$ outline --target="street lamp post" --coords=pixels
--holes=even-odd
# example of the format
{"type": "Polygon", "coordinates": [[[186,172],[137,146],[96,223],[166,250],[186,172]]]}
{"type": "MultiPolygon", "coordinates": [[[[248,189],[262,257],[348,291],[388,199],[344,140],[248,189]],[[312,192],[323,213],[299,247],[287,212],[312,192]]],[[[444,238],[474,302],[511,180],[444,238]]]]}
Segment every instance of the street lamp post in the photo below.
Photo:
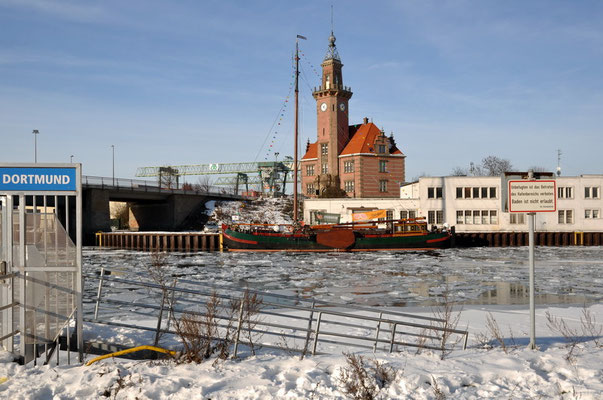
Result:
{"type": "Polygon", "coordinates": [[[111,145],[112,149],[112,181],[114,187],[115,185],[115,147],[114,145],[111,145]]]}
{"type": "Polygon", "coordinates": [[[37,136],[39,133],[40,132],[36,129],[34,129],[32,133],[34,136],[34,162],[37,163],[37,136]]]}
{"type": "Polygon", "coordinates": [[[70,158],[70,163],[73,163],[73,159],[74,155],[71,155],[70,158]]]}

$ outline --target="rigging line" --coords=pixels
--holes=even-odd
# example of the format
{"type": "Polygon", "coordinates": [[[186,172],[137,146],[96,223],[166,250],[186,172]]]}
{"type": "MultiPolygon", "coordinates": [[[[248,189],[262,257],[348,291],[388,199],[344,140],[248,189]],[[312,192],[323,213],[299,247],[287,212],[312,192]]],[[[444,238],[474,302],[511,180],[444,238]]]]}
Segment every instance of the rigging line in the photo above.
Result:
{"type": "Polygon", "coordinates": [[[302,81],[305,83],[309,90],[309,93],[312,93],[313,91],[312,87],[310,86],[309,81],[306,76],[305,71],[303,68],[300,68],[301,73],[302,77],[302,81]]]}
{"type": "Polygon", "coordinates": [[[281,117],[281,114],[283,114],[286,107],[286,103],[287,103],[293,89],[293,86],[294,78],[293,76],[292,84],[290,84],[288,93],[285,100],[282,105],[266,136],[259,149],[259,150],[254,159],[253,162],[256,162],[262,151],[273,130],[275,125],[281,117]]]}

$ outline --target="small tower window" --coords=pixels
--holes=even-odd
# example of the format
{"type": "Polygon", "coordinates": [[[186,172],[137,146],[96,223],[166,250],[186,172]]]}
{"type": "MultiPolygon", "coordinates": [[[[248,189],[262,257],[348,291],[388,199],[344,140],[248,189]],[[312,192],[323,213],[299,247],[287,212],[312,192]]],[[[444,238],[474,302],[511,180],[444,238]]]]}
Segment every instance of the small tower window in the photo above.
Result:
{"type": "Polygon", "coordinates": [[[326,89],[330,89],[330,75],[326,75],[325,86],[326,89]]]}

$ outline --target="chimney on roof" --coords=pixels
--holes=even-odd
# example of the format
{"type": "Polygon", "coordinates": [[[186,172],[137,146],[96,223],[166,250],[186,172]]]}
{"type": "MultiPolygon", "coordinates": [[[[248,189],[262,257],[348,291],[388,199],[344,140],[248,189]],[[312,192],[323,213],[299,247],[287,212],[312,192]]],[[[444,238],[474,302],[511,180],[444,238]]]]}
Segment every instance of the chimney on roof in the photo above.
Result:
{"type": "Polygon", "coordinates": [[[368,117],[364,117],[363,121],[365,121],[362,123],[367,124],[368,124],[369,120],[368,117]]]}

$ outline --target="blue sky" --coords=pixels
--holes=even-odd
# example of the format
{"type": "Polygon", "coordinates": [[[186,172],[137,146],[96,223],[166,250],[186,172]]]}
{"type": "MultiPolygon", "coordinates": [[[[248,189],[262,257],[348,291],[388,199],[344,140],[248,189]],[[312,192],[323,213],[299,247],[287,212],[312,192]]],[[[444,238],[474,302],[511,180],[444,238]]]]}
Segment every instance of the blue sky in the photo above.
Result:
{"type": "Polygon", "coordinates": [[[218,1],[92,0],[86,1],[0,0],[0,162],[33,162],[34,144],[33,129],[38,129],[38,161],[43,162],[81,161],[86,175],[111,176],[111,144],[115,145],[116,177],[134,177],[137,167],[148,166],[274,160],[274,152],[292,156],[293,100],[286,102],[292,80],[292,57],[297,33],[308,37],[302,42],[301,119],[302,144],[316,136],[315,104],[309,90],[318,84],[317,72],[326,51],[330,29],[330,3],[334,4],[334,28],[346,83],[355,92],[350,102],[350,123],[359,123],[365,116],[391,134],[407,157],[407,180],[423,175],[445,175],[491,154],[509,159],[517,169],[539,166],[554,170],[557,163],[557,149],[561,149],[563,174],[603,173],[603,1],[302,1],[218,1]]]}

